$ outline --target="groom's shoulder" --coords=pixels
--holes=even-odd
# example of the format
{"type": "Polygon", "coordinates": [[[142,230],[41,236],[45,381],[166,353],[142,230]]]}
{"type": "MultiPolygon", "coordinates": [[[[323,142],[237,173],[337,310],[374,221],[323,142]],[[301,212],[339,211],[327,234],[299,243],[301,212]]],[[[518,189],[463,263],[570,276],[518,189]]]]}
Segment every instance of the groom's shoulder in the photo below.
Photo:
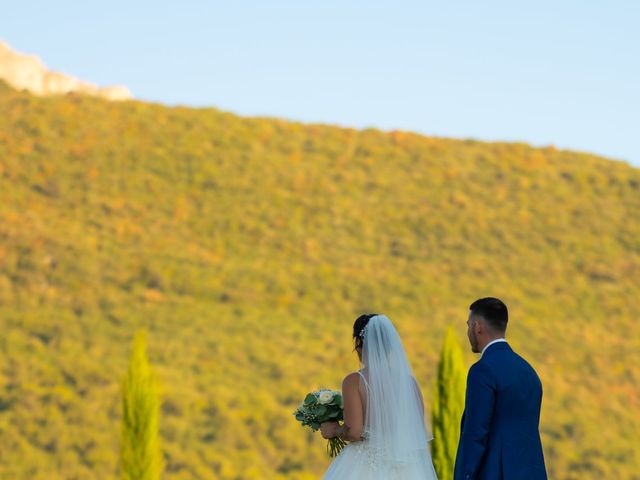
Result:
{"type": "Polygon", "coordinates": [[[493,372],[497,369],[516,360],[519,356],[513,351],[509,345],[506,343],[499,343],[490,347],[489,348],[472,367],[480,372],[484,371],[493,372]]]}
{"type": "Polygon", "coordinates": [[[485,358],[480,358],[478,361],[471,365],[468,375],[470,377],[479,377],[492,376],[493,370],[491,364],[484,359],[485,358]]]}
{"type": "Polygon", "coordinates": [[[535,369],[531,364],[530,362],[526,360],[523,356],[514,352],[515,357],[522,368],[528,370],[537,376],[537,373],[535,369]]]}
{"type": "Polygon", "coordinates": [[[494,371],[503,372],[517,370],[521,372],[527,371],[532,373],[537,376],[535,370],[529,362],[518,353],[512,349],[510,345],[506,344],[504,348],[496,349],[489,355],[485,355],[477,362],[486,364],[488,368],[494,371]]]}

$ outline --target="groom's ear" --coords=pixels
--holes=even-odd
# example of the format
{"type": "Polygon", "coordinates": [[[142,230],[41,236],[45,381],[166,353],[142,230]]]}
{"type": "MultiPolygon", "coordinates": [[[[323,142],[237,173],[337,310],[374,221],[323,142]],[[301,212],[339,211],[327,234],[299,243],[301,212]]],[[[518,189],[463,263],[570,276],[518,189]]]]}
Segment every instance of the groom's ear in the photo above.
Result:
{"type": "Polygon", "coordinates": [[[482,333],[486,330],[485,319],[479,316],[475,316],[474,320],[474,324],[473,327],[476,334],[481,333],[482,333]]]}

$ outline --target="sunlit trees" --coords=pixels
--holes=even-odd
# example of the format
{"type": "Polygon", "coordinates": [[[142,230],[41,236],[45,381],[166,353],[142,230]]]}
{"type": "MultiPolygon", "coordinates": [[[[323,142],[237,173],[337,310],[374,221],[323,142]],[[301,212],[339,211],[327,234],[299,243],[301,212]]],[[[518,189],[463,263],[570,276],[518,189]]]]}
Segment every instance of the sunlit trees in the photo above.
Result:
{"type": "Polygon", "coordinates": [[[143,331],[139,331],[135,337],[127,375],[123,387],[123,408],[121,450],[121,480],[159,480],[162,469],[162,456],[160,448],[159,429],[160,399],[156,379],[152,371],[146,352],[146,337],[143,331]]]}
{"type": "Polygon", "coordinates": [[[432,408],[432,425],[434,439],[431,444],[431,448],[434,465],[438,474],[438,478],[445,479],[453,479],[453,470],[460,431],[460,421],[464,409],[465,379],[466,375],[462,351],[453,329],[448,328],[442,348],[438,365],[436,383],[433,393],[432,408]]]}

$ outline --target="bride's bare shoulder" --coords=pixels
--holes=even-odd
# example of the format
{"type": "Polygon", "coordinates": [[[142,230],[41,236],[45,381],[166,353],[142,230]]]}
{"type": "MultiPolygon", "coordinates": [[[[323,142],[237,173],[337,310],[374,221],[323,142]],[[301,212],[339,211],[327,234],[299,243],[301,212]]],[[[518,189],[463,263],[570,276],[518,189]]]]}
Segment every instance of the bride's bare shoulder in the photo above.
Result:
{"type": "Polygon", "coordinates": [[[348,388],[354,388],[352,387],[358,388],[360,376],[358,372],[352,372],[347,375],[344,379],[342,383],[342,385],[343,389],[348,388]]]}

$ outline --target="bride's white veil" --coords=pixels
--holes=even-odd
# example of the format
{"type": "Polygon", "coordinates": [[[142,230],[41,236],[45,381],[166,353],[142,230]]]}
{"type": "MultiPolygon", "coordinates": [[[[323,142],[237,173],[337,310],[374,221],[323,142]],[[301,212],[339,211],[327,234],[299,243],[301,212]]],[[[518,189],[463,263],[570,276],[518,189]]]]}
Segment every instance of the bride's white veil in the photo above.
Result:
{"type": "Polygon", "coordinates": [[[399,336],[390,319],[383,315],[377,315],[370,318],[360,335],[363,340],[362,351],[362,361],[368,388],[368,399],[364,426],[370,443],[385,460],[395,463],[412,463],[418,458],[425,455],[431,435],[426,429],[417,383],[415,381],[403,346],[399,336]]]}

